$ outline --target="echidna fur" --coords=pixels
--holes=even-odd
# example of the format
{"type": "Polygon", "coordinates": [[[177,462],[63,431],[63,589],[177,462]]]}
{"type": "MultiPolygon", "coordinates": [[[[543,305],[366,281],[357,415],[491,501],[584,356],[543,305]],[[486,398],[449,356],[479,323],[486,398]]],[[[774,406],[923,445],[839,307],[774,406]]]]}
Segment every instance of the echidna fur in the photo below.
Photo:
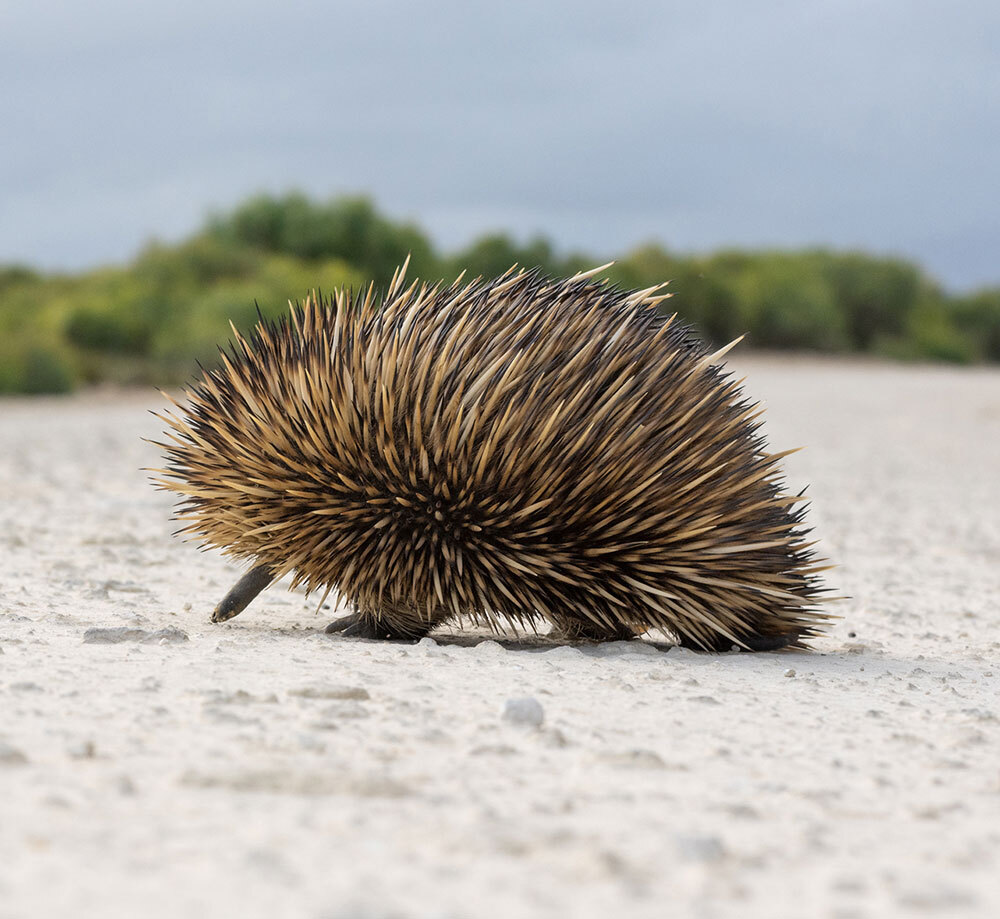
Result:
{"type": "Polygon", "coordinates": [[[216,622],[234,616],[270,581],[290,573],[292,586],[339,591],[353,612],[330,628],[368,637],[417,638],[446,621],[464,618],[499,630],[504,622],[533,629],[547,621],[568,638],[621,639],[660,629],[687,647],[710,650],[798,647],[822,628],[820,569],[804,529],[802,497],[785,492],[777,454],[769,454],[760,431],[761,410],[685,326],[660,312],[661,288],[628,292],[583,274],[564,281],[513,269],[497,280],[403,286],[401,269],[386,293],[339,291],[329,298],[313,295],[278,323],[262,320],[247,338],[238,333],[219,365],[192,385],[179,415],[163,413],[171,430],[159,484],[181,496],[182,531],[253,568],[215,612],[216,622]]]}

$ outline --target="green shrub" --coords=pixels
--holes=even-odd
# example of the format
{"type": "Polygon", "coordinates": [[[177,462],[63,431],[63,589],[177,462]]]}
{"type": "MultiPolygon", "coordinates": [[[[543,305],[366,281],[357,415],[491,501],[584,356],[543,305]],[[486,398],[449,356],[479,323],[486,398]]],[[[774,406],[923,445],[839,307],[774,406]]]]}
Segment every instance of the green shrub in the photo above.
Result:
{"type": "Polygon", "coordinates": [[[467,281],[479,275],[485,278],[494,278],[502,275],[515,264],[522,268],[531,269],[537,267],[547,274],[562,274],[560,261],[556,258],[549,242],[543,238],[538,237],[521,246],[508,235],[497,233],[483,236],[454,256],[444,274],[449,280],[465,269],[467,281]]]}
{"type": "Polygon", "coordinates": [[[28,266],[16,264],[0,265],[0,293],[5,292],[8,288],[18,285],[35,283],[41,280],[40,275],[28,266]]]}
{"type": "MultiPolygon", "coordinates": [[[[561,256],[543,236],[522,243],[501,232],[483,236],[449,258],[440,257],[418,226],[384,218],[366,197],[314,202],[301,194],[257,197],[208,223],[203,231],[176,246],[158,243],[146,247],[129,266],[68,275],[44,275],[20,265],[0,266],[0,392],[63,391],[75,382],[176,382],[191,376],[197,358],[210,364],[218,359],[217,345],[231,338],[230,319],[243,331],[255,324],[258,304],[266,317],[285,314],[288,299],[300,299],[316,287],[328,293],[342,284],[357,289],[373,280],[383,288],[408,253],[412,254],[410,277],[451,280],[461,270],[489,278],[504,273],[513,263],[565,277],[608,260],[581,253],[561,256]]],[[[946,295],[914,265],[901,260],[815,250],[796,252],[721,251],[709,256],[680,255],[652,242],[628,251],[606,274],[613,283],[638,289],[669,281],[673,298],[660,304],[714,344],[723,344],[746,332],[752,347],[872,351],[907,359],[960,361],[1000,359],[1000,288],[955,298],[946,295]]]]}
{"type": "Polygon", "coordinates": [[[346,262],[357,269],[365,281],[373,280],[379,285],[387,284],[396,268],[410,254],[412,275],[432,279],[441,276],[441,267],[425,234],[413,224],[392,222],[379,214],[369,199],[362,197],[346,197],[316,204],[298,192],[278,197],[263,195],[256,196],[229,214],[213,218],[209,224],[208,235],[229,244],[288,255],[311,261],[338,259],[346,262]]]}
{"type": "Polygon", "coordinates": [[[258,256],[257,274],[249,280],[223,282],[201,290],[197,295],[178,305],[172,320],[157,331],[151,353],[173,380],[179,374],[183,377],[192,372],[197,361],[213,367],[218,359],[218,348],[232,338],[231,322],[242,332],[247,332],[258,322],[258,311],[267,318],[281,317],[287,313],[289,300],[303,300],[312,290],[331,291],[342,286],[359,288],[362,282],[360,276],[343,262],[333,260],[311,264],[286,256],[258,256]]]}
{"type": "Polygon", "coordinates": [[[66,358],[55,349],[41,346],[36,346],[28,349],[24,355],[22,364],[21,393],[62,393],[70,391],[73,386],[73,375],[66,358]]]}
{"type": "Polygon", "coordinates": [[[757,347],[782,349],[841,350],[848,344],[844,316],[838,308],[831,288],[822,275],[811,267],[805,259],[769,253],[747,264],[734,280],[732,290],[742,327],[749,332],[749,343],[757,347]]]}
{"type": "Polygon", "coordinates": [[[86,307],[80,307],[73,310],[66,319],[65,331],[68,341],[77,346],[101,351],[120,352],[132,354],[146,354],[149,348],[151,336],[151,328],[128,310],[105,310],[86,307]]]}
{"type": "Polygon", "coordinates": [[[952,321],[973,343],[979,356],[992,361],[1000,361],[1000,288],[983,290],[955,301],[950,310],[952,321]]]}
{"type": "Polygon", "coordinates": [[[664,282],[670,282],[662,293],[671,293],[671,298],[660,305],[661,312],[668,314],[676,312],[679,320],[692,327],[694,332],[710,342],[718,344],[727,342],[745,332],[729,266],[720,266],[704,259],[674,255],[655,243],[649,243],[631,251],[610,269],[609,276],[624,287],[644,289],[664,282]]]}
{"type": "Polygon", "coordinates": [[[24,342],[16,347],[7,346],[0,347],[0,393],[36,394],[63,393],[70,391],[74,384],[74,373],[68,357],[58,346],[44,343],[24,342]]]}
{"type": "Polygon", "coordinates": [[[221,281],[246,279],[252,277],[256,271],[261,256],[245,246],[203,233],[177,246],[155,243],[147,247],[134,262],[132,270],[148,289],[159,292],[174,292],[195,290],[221,281]]]}
{"type": "Polygon", "coordinates": [[[971,339],[954,325],[947,311],[935,302],[919,306],[904,335],[893,338],[888,337],[875,340],[875,351],[893,359],[908,360],[939,361],[962,364],[971,363],[978,358],[976,345],[971,339]]]}
{"type": "Polygon", "coordinates": [[[833,296],[842,315],[850,343],[857,350],[869,350],[877,339],[903,336],[925,290],[925,284],[918,269],[912,265],[895,259],[878,259],[858,253],[839,255],[818,252],[812,256],[831,287],[833,296]]]}

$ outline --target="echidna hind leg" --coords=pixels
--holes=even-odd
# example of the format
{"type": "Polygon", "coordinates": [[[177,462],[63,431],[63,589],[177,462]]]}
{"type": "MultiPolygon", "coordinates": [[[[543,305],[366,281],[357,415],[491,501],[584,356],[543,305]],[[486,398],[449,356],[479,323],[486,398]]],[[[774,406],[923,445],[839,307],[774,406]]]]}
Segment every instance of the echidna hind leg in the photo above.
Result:
{"type": "Polygon", "coordinates": [[[236,616],[246,608],[274,579],[273,571],[267,566],[261,565],[252,569],[243,576],[216,607],[211,616],[211,621],[217,623],[224,622],[236,616]]]}
{"type": "Polygon", "coordinates": [[[621,623],[610,625],[599,624],[589,619],[565,618],[552,618],[552,628],[547,637],[552,640],[563,641],[590,641],[599,642],[632,640],[637,637],[637,632],[628,626],[621,623]]]}
{"type": "MultiPolygon", "coordinates": [[[[757,634],[741,635],[740,640],[747,650],[756,652],[763,651],[773,651],[788,648],[803,648],[800,639],[804,637],[802,632],[794,631],[784,634],[757,634]]],[[[684,634],[678,634],[678,643],[680,647],[698,651],[723,652],[741,648],[731,640],[721,634],[707,640],[704,644],[700,644],[684,634]]]]}

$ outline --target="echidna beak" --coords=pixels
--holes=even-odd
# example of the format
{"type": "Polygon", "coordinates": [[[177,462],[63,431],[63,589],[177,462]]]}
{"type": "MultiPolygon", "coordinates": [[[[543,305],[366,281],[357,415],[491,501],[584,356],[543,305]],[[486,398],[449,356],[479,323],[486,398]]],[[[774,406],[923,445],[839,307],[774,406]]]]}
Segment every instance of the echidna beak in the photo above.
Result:
{"type": "Polygon", "coordinates": [[[211,621],[215,623],[225,622],[241,613],[274,579],[273,571],[268,566],[260,565],[247,572],[233,587],[216,607],[211,616],[211,621]]]}

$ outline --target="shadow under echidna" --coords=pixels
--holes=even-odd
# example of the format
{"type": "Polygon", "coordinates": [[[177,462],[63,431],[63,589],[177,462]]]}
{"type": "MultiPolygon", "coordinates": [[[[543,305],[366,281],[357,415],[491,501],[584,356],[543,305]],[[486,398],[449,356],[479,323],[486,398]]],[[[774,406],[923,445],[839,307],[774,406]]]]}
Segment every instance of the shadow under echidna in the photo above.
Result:
{"type": "Polygon", "coordinates": [[[327,629],[369,638],[416,638],[460,616],[497,628],[505,620],[535,629],[545,621],[567,639],[624,639],[658,628],[686,647],[714,651],[799,646],[822,627],[820,569],[804,530],[802,498],[785,492],[778,462],[759,432],[761,410],[717,363],[726,349],[711,355],[680,323],[660,312],[661,288],[629,292],[593,279],[594,271],[563,281],[513,269],[497,280],[403,286],[404,265],[385,294],[340,290],[328,299],[313,295],[277,324],[262,320],[249,337],[237,336],[218,366],[192,385],[179,415],[161,415],[171,429],[160,485],[184,497],[178,512],[185,532],[252,566],[211,616],[218,623],[239,614],[270,582],[291,572],[292,586],[339,591],[353,612],[327,629]]]}

